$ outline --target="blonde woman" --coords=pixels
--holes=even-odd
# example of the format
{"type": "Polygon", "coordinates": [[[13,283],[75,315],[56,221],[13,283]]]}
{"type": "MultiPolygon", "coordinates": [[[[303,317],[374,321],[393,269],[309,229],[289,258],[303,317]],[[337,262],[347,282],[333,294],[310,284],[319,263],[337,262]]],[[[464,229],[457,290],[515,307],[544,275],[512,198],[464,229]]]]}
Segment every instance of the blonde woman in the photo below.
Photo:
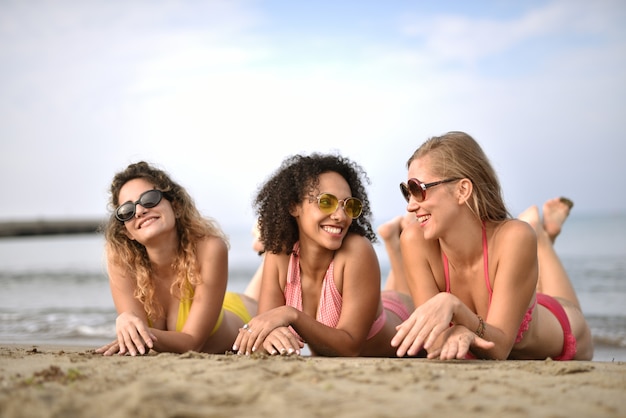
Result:
{"type": "Polygon", "coordinates": [[[417,149],[408,161],[408,181],[401,184],[401,191],[415,220],[402,231],[401,249],[405,275],[417,309],[399,328],[391,344],[398,348],[398,355],[413,354],[424,348],[430,358],[449,359],[471,357],[491,359],[524,359],[589,360],[593,357],[592,337],[574,289],[553,247],[553,240],[568,213],[571,201],[555,199],[545,205],[543,223],[537,207],[531,207],[517,219],[513,219],[505,206],[497,176],[482,149],[472,137],[461,131],[430,139],[417,149]]]}

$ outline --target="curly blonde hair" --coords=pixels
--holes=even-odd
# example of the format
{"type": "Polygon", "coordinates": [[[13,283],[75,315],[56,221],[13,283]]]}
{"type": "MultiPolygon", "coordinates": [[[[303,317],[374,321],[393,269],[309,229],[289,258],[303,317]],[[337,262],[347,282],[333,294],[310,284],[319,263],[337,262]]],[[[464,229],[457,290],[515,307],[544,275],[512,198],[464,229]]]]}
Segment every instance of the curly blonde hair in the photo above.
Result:
{"type": "Polygon", "coordinates": [[[152,279],[152,266],[144,246],[126,235],[125,225],[115,218],[114,211],[119,205],[119,193],[124,184],[134,179],[144,179],[163,192],[163,197],[169,201],[176,216],[176,227],[179,238],[178,254],[173,266],[176,278],[170,287],[170,293],[177,298],[191,298],[191,288],[201,283],[196,250],[198,242],[207,237],[220,237],[228,246],[228,239],[215,220],[202,216],[196,207],[194,201],[184,188],[172,180],[167,173],[143,161],[128,165],[126,169],[116,174],[111,184],[109,206],[110,216],[104,228],[108,260],[126,270],[128,279],[135,282],[134,297],[141,302],[148,317],[155,319],[163,315],[163,308],[155,303],[155,285],[152,279]]]}

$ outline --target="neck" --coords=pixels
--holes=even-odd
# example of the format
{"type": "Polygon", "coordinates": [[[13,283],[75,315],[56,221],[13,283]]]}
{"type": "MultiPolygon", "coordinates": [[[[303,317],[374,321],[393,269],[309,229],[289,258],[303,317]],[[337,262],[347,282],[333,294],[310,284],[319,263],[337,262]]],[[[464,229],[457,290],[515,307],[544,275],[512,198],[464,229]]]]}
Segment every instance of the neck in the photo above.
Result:
{"type": "Polygon", "coordinates": [[[175,236],[170,239],[159,239],[158,243],[145,245],[148,257],[155,272],[161,272],[170,269],[178,253],[179,240],[176,233],[175,236]]]}
{"type": "Polygon", "coordinates": [[[318,246],[317,244],[309,245],[300,241],[299,262],[302,273],[309,277],[321,282],[325,276],[327,270],[334,256],[334,251],[329,250],[318,246]]]}
{"type": "Polygon", "coordinates": [[[481,259],[483,255],[483,248],[482,244],[483,234],[483,224],[475,219],[470,222],[463,222],[464,227],[460,228],[452,228],[446,236],[439,239],[440,248],[446,255],[451,264],[458,267],[463,266],[469,266],[474,264],[477,259],[481,259]]]}

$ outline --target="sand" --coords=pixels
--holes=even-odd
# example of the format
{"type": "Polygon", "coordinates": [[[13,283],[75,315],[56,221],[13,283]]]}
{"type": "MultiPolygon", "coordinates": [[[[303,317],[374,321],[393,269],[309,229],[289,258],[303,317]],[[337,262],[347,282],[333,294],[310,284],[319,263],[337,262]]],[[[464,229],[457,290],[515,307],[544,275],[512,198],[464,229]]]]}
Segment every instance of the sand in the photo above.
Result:
{"type": "Polygon", "coordinates": [[[221,355],[210,355],[190,352],[182,355],[152,353],[142,357],[103,357],[84,347],[0,345],[0,417],[355,417],[626,417],[626,362],[482,361],[437,361],[422,359],[284,357],[221,355]]]}

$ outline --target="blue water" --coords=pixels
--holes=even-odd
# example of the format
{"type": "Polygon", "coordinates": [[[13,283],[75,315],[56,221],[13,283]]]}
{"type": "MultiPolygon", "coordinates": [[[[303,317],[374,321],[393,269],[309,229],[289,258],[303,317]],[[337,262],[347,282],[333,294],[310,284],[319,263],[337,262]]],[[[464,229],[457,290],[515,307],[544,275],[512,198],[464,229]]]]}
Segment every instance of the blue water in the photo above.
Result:
{"type": "MultiPolygon", "coordinates": [[[[103,261],[103,237],[94,235],[9,238],[0,238],[0,343],[81,345],[95,348],[113,339],[116,314],[111,297],[103,261]]],[[[569,273],[591,327],[596,347],[595,361],[626,361],[626,213],[600,216],[571,216],[556,243],[556,249],[569,273]]],[[[252,239],[249,226],[237,231],[228,231],[231,241],[229,290],[242,292],[258,266],[259,258],[251,249],[252,239]]],[[[389,267],[382,243],[377,243],[376,248],[380,258],[383,277],[387,274],[389,267]]]]}

